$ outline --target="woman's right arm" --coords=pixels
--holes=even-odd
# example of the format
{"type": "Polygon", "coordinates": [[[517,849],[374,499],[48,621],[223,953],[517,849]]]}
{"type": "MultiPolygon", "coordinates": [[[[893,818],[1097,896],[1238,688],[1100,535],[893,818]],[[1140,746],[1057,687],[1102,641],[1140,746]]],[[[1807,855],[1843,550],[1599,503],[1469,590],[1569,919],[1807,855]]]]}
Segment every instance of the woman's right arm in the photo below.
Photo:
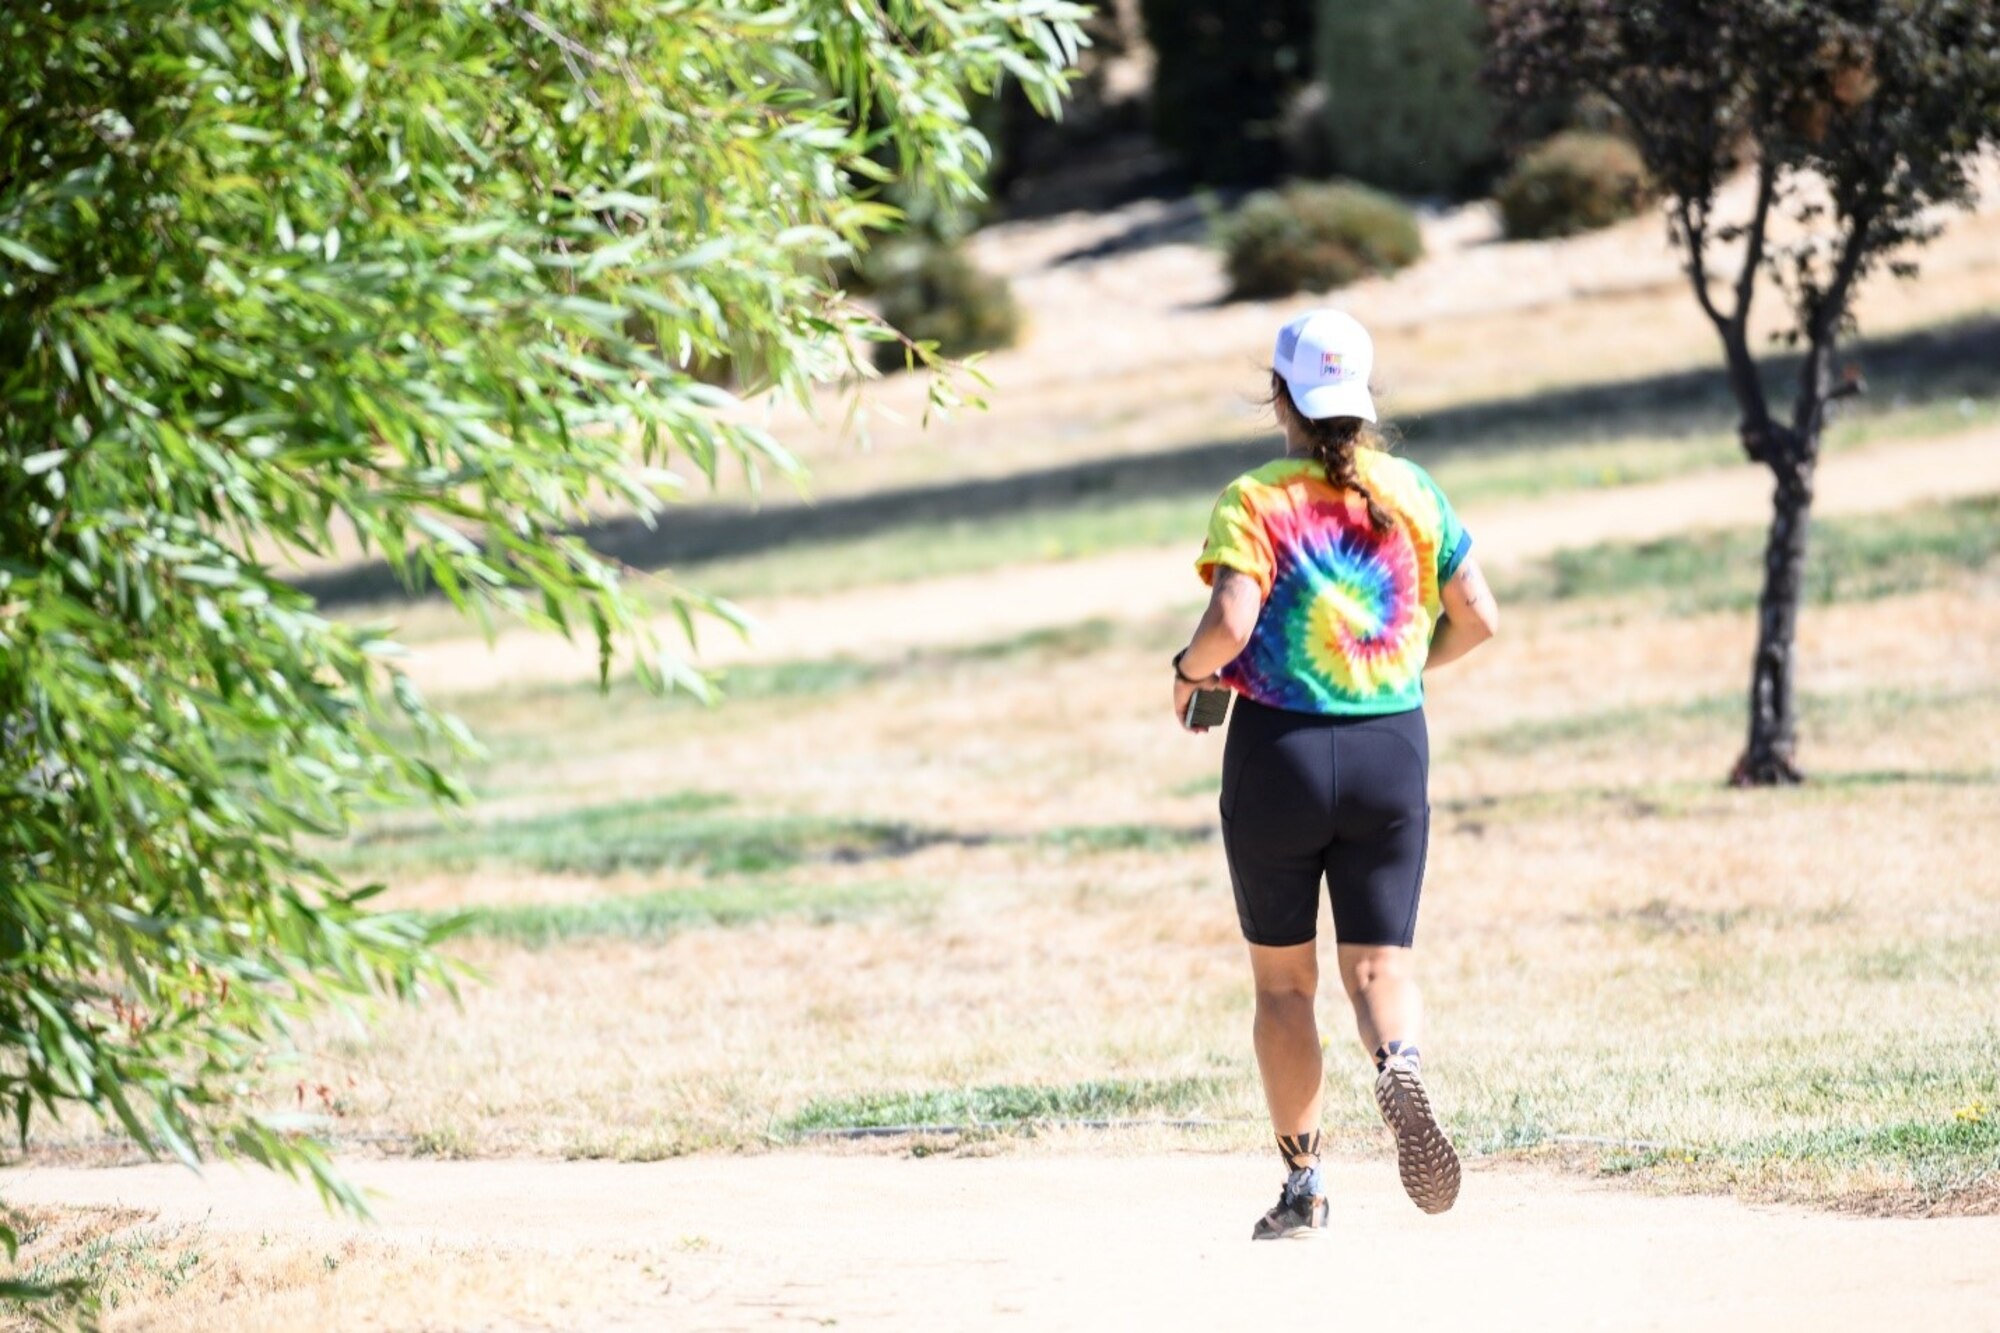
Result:
{"type": "Polygon", "coordinates": [[[1434,633],[1426,666],[1427,670],[1459,659],[1495,635],[1499,626],[1499,608],[1475,558],[1467,555],[1453,579],[1440,591],[1444,614],[1434,633]]]}

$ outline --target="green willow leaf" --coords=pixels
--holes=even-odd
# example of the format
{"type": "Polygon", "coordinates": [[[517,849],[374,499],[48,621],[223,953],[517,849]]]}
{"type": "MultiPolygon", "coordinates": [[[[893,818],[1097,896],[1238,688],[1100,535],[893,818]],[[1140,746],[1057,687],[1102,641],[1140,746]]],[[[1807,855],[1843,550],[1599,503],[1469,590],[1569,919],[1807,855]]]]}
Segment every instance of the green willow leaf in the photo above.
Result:
{"type": "Polygon", "coordinates": [[[0,236],[0,254],[5,256],[38,273],[54,275],[61,271],[59,267],[44,256],[26,245],[5,236],[0,236]]]}
{"type": "Polygon", "coordinates": [[[357,546],[490,624],[509,616],[590,637],[606,666],[628,651],[655,683],[707,694],[709,683],[661,646],[652,629],[729,611],[688,591],[643,603],[615,566],[570,534],[610,496],[661,523],[657,485],[672,472],[713,476],[726,459],[795,476],[799,465],[736,404],[869,373],[857,352],[877,323],[834,291],[827,258],[857,253],[898,216],[871,196],[892,175],[902,197],[950,206],[976,197],[987,157],[965,99],[1007,71],[1047,106],[1062,92],[1083,9],[1039,0],[788,0],[748,8],[647,0],[381,3],[377,0],[82,0],[8,8],[0,59],[0,621],[0,1088],[25,1143],[41,1114],[77,1102],[147,1149],[187,1161],[233,1153],[310,1180],[332,1204],[359,1208],[309,1128],[272,1119],[286,1032],[318,1007],[452,990],[456,972],[435,950],[444,928],[350,893],[314,850],[395,802],[464,800],[453,764],[474,746],[461,723],[428,707],[380,635],[324,616],[287,576],[303,559],[357,546]]]}

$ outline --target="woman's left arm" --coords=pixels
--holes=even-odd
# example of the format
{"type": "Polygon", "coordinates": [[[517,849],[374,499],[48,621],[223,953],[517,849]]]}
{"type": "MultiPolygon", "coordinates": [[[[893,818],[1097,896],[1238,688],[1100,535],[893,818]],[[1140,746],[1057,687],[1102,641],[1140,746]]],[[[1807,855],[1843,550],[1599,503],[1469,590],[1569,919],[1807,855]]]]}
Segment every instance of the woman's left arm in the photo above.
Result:
{"type": "Polygon", "coordinates": [[[1454,577],[1441,591],[1443,615],[1434,632],[1426,666],[1427,671],[1459,659],[1498,633],[1500,611],[1475,557],[1467,556],[1454,577]]]}
{"type": "Polygon", "coordinates": [[[1189,698],[1197,688],[1215,689],[1224,687],[1215,676],[1244,650],[1255,628],[1264,598],[1257,580],[1240,571],[1224,567],[1217,569],[1210,600],[1189,644],[1179,659],[1178,673],[1174,683],[1174,712],[1177,722],[1185,718],[1189,698]]]}

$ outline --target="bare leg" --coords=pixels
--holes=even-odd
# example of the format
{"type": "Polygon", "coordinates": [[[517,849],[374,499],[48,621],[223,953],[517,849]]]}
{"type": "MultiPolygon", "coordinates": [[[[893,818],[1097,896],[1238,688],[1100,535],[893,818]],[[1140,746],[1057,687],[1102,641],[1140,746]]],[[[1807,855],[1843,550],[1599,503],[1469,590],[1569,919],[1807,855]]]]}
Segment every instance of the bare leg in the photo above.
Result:
{"type": "Polygon", "coordinates": [[[1318,975],[1316,942],[1301,945],[1278,948],[1250,945],[1256,997],[1254,1043],[1278,1148],[1286,1167],[1286,1182],[1277,1205],[1259,1219],[1252,1231],[1252,1240],[1274,1239],[1323,1231],[1330,1213],[1320,1174],[1323,1061],[1314,1012],[1318,975]]]}
{"type": "MultiPolygon", "coordinates": [[[[1406,1191],[1422,1211],[1435,1214],[1452,1208],[1460,1189],[1461,1169],[1455,1150],[1437,1120],[1412,1051],[1390,1054],[1376,1076],[1376,1102],[1396,1140],[1399,1175],[1406,1191]]],[[[1372,1055],[1394,1042],[1413,1048],[1420,1038],[1423,1000],[1414,978],[1411,950],[1396,947],[1340,946],[1337,956],[1343,982],[1353,1004],[1360,1038],[1372,1055]]]]}
{"type": "Polygon", "coordinates": [[[1283,1137],[1316,1131],[1320,1122],[1324,1068],[1313,1008],[1318,978],[1317,943],[1309,943],[1281,948],[1249,945],[1256,995],[1254,1045],[1275,1133],[1283,1137]]]}
{"type": "Polygon", "coordinates": [[[1345,945],[1338,946],[1338,964],[1342,981],[1353,1006],[1360,1039],[1371,1056],[1389,1040],[1418,1045],[1422,1020],[1422,996],[1415,979],[1412,950],[1400,947],[1345,945]]]}

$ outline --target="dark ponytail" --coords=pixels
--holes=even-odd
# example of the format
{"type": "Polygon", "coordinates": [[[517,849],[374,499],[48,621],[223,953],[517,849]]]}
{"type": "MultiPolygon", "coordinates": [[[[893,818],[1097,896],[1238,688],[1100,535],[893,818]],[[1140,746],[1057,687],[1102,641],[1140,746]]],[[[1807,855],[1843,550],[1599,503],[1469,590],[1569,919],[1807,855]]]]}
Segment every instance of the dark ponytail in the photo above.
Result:
{"type": "Polygon", "coordinates": [[[1282,378],[1274,372],[1272,383],[1272,403],[1274,412],[1294,418],[1332,487],[1357,494],[1365,503],[1371,525],[1378,534],[1388,531],[1394,523],[1391,515],[1376,499],[1360,478],[1355,456],[1356,450],[1362,447],[1380,447],[1369,422],[1350,416],[1315,419],[1306,417],[1290,402],[1288,389],[1282,378]]]}

